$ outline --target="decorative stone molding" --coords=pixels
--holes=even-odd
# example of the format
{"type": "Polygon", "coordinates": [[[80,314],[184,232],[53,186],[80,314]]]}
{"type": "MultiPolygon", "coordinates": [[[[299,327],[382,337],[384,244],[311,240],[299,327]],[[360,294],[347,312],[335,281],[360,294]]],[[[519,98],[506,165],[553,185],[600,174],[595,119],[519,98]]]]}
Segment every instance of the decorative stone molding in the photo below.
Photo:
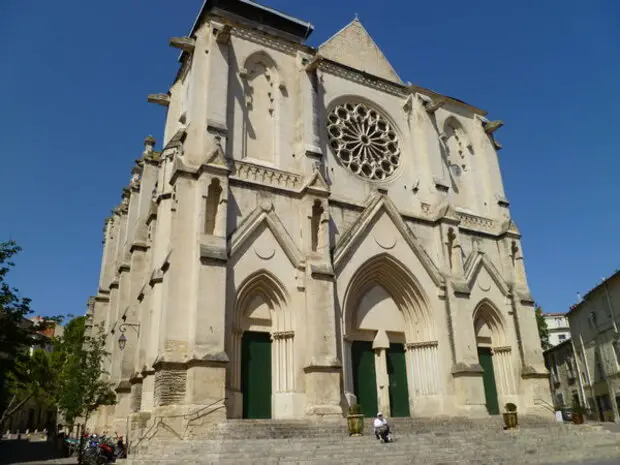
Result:
{"type": "Polygon", "coordinates": [[[274,168],[254,164],[247,162],[235,161],[232,168],[231,179],[236,180],[249,182],[262,185],[267,185],[289,190],[297,190],[301,187],[302,181],[302,176],[289,172],[282,171],[274,168]]]}
{"type": "Polygon", "coordinates": [[[423,342],[414,342],[406,343],[405,345],[406,349],[412,349],[428,347],[438,347],[438,341],[425,341],[423,342]]]}
{"type": "Polygon", "coordinates": [[[457,212],[457,215],[461,221],[461,225],[465,227],[470,228],[477,230],[481,229],[487,231],[492,231],[496,229],[496,223],[494,220],[467,213],[461,212],[457,212]]]}
{"type": "Polygon", "coordinates": [[[512,349],[511,346],[502,346],[500,347],[493,347],[493,352],[497,354],[500,353],[507,353],[511,352],[512,349]]]}
{"type": "Polygon", "coordinates": [[[318,68],[323,71],[342,78],[348,81],[354,82],[389,94],[404,98],[408,93],[406,87],[393,83],[389,81],[349,67],[327,59],[323,59],[319,64],[318,68]]]}
{"type": "Polygon", "coordinates": [[[357,102],[346,102],[334,107],[328,116],[327,130],[331,148],[339,162],[353,173],[368,180],[379,181],[386,180],[392,176],[400,165],[401,155],[398,136],[387,119],[379,112],[363,103],[357,102]]]}
{"type": "Polygon", "coordinates": [[[280,332],[275,332],[271,333],[272,338],[273,340],[280,339],[293,338],[294,336],[294,331],[278,331],[280,332]]]}
{"type": "Polygon", "coordinates": [[[247,40],[268,48],[272,49],[291,55],[295,55],[299,49],[305,49],[306,47],[298,45],[281,38],[276,38],[262,32],[252,29],[250,29],[240,26],[234,28],[230,31],[232,36],[247,40]]]}

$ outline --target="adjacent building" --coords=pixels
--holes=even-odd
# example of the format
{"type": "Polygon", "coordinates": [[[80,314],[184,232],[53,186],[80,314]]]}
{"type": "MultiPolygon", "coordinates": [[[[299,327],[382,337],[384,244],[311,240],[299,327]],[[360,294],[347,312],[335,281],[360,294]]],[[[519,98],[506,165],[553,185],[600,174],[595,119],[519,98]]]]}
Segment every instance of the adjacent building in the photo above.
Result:
{"type": "Polygon", "coordinates": [[[570,339],[570,331],[568,318],[565,313],[547,313],[543,315],[549,331],[549,343],[551,346],[555,346],[570,339]]]}
{"type": "Polygon", "coordinates": [[[170,40],[180,50],[179,67],[173,85],[148,99],[167,108],[162,151],[155,150],[155,139],[148,137],[118,207],[105,222],[101,276],[89,320],[108,329],[111,379],[118,395],[118,405],[100,409],[91,427],[123,432],[128,422],[147,428],[157,418],[167,417],[166,425],[182,435],[195,434],[208,424],[228,418],[311,418],[342,415],[349,404],[359,403],[367,416],[381,410],[390,416],[481,415],[498,414],[504,402],[515,402],[522,414],[540,413],[540,400],[549,401],[548,373],[544,365],[518,231],[505,196],[497,153],[501,146],[494,134],[504,123],[487,119],[485,110],[402,80],[357,18],[316,49],[305,44],[313,25],[248,0],[207,0],[187,36],[170,40]]]}
{"type": "Polygon", "coordinates": [[[567,315],[569,320],[571,335],[577,366],[583,387],[581,394],[585,404],[602,420],[620,420],[618,409],[620,401],[620,335],[618,331],[618,322],[620,322],[620,271],[617,271],[583,296],[581,300],[571,308],[567,315]]]}
{"type": "Polygon", "coordinates": [[[545,364],[550,374],[550,384],[552,395],[553,406],[557,409],[564,407],[572,407],[575,402],[580,403],[580,396],[579,392],[581,388],[571,340],[567,339],[544,352],[545,364]]]}
{"type": "MultiPolygon", "coordinates": [[[[56,409],[45,405],[41,405],[36,399],[30,399],[2,425],[3,429],[8,433],[20,433],[38,431],[42,431],[47,428],[55,426],[57,414],[56,409]]],[[[35,316],[23,320],[23,324],[31,327],[42,337],[28,348],[31,356],[36,349],[43,349],[49,352],[52,348],[51,343],[52,338],[57,337],[61,337],[64,331],[64,327],[60,324],[54,321],[50,321],[44,317],[39,316],[35,316]]]]}

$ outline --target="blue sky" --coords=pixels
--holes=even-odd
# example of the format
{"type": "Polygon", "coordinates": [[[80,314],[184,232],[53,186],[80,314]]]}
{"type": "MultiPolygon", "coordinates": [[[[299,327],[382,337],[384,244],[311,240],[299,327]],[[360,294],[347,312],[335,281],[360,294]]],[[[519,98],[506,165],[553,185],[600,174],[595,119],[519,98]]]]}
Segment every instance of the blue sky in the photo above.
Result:
{"type": "MultiPolygon", "coordinates": [[[[403,79],[461,99],[489,111],[489,117],[506,121],[497,137],[505,147],[499,155],[512,214],[522,232],[527,271],[534,296],[547,312],[564,311],[576,300],[575,293],[586,291],[618,267],[620,256],[618,241],[620,152],[619,148],[620,70],[620,1],[587,0],[498,2],[489,0],[425,2],[330,0],[299,1],[271,0],[265,3],[316,25],[309,44],[320,44],[357,15],[403,79]]],[[[202,0],[169,1],[159,0],[109,0],[105,2],[22,0],[0,2],[0,77],[1,195],[0,241],[13,238],[24,248],[9,279],[23,294],[32,298],[35,311],[41,315],[83,313],[88,296],[96,292],[100,264],[103,220],[120,199],[121,188],[128,183],[133,160],[140,156],[143,138],[150,133],[161,140],[165,109],[145,103],[147,93],[166,92],[177,70],[177,52],[167,46],[168,39],[188,32],[202,0]]]]}

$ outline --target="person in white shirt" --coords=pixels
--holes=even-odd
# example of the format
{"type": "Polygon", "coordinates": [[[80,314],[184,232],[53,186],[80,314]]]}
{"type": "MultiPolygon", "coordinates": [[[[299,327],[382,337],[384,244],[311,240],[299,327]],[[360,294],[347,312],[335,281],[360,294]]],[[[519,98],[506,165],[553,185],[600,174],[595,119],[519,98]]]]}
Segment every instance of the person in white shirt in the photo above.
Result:
{"type": "Polygon", "coordinates": [[[374,419],[373,426],[374,433],[377,439],[383,442],[391,442],[391,438],[389,425],[388,425],[387,421],[381,412],[378,412],[376,418],[374,419]]]}

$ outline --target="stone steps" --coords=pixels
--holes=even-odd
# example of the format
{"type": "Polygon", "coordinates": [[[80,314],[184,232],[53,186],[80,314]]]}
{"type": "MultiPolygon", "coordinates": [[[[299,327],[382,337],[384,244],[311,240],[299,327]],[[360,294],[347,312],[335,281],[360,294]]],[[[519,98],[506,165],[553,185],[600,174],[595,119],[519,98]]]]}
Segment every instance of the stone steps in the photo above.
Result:
{"type": "Polygon", "coordinates": [[[503,431],[501,423],[493,420],[475,421],[392,419],[395,443],[382,444],[371,436],[368,422],[365,435],[361,437],[348,437],[345,421],[318,423],[303,421],[230,421],[215,426],[213,433],[224,439],[203,438],[186,441],[156,440],[133,451],[128,465],[209,464],[290,464],[367,463],[377,456],[385,463],[484,465],[489,464],[497,465],[540,464],[548,464],[585,458],[620,458],[620,434],[608,432],[594,425],[577,426],[533,421],[514,431],[503,431]]]}

